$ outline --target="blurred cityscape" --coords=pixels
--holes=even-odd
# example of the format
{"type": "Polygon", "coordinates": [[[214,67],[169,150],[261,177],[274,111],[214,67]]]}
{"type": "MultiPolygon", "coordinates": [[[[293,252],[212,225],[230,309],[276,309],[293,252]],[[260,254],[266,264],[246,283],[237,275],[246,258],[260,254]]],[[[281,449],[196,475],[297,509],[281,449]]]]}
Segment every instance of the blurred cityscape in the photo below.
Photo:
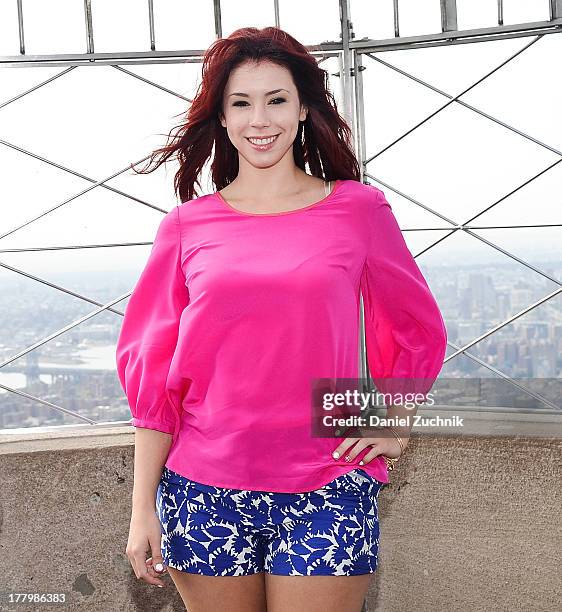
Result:
{"type": "MultiPolygon", "coordinates": [[[[41,399],[99,422],[130,420],[131,415],[115,371],[115,345],[122,320],[120,315],[105,311],[0,368],[0,384],[41,399]]],[[[514,262],[502,264],[420,266],[440,306],[447,328],[450,354],[558,288],[554,282],[514,262]]],[[[469,348],[469,353],[511,378],[532,379],[560,379],[562,371],[562,302],[558,294],[469,348]]],[[[97,308],[92,304],[33,281],[7,276],[1,280],[3,290],[0,294],[0,361],[4,362],[23,350],[97,308]]],[[[81,423],[79,419],[17,393],[0,388],[0,429],[81,423]]],[[[109,286],[103,273],[70,275],[59,278],[61,285],[101,303],[108,302],[133,288],[137,274],[123,274],[109,286]]],[[[444,364],[440,376],[449,379],[475,379],[498,378],[497,373],[462,353],[444,364]]],[[[552,277],[562,278],[562,262],[533,262],[552,277]]],[[[486,398],[465,397],[466,405],[485,404],[486,398]]],[[[548,396],[561,408],[557,390],[548,396]]],[[[502,398],[495,393],[493,406],[501,406],[502,398]]],[[[113,307],[124,312],[126,299],[113,307]]]]}

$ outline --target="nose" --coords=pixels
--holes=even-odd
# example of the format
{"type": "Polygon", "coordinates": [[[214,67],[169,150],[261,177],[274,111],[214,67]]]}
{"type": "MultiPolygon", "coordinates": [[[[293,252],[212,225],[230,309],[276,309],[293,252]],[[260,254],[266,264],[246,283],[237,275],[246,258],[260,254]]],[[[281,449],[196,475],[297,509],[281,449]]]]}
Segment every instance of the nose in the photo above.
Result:
{"type": "Polygon", "coordinates": [[[251,116],[251,120],[250,124],[254,127],[263,127],[268,126],[270,122],[267,115],[267,110],[263,108],[256,104],[253,111],[251,116]]]}

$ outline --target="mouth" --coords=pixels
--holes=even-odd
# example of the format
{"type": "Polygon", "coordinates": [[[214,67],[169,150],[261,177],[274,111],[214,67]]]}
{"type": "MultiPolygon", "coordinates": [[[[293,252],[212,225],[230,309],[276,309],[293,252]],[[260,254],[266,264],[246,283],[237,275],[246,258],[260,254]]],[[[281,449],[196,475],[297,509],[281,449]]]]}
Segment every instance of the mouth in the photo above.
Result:
{"type": "Polygon", "coordinates": [[[274,136],[272,141],[265,144],[257,144],[253,142],[248,138],[246,138],[246,139],[255,150],[264,151],[266,151],[272,148],[276,141],[279,135],[280,134],[278,134],[274,136]]]}

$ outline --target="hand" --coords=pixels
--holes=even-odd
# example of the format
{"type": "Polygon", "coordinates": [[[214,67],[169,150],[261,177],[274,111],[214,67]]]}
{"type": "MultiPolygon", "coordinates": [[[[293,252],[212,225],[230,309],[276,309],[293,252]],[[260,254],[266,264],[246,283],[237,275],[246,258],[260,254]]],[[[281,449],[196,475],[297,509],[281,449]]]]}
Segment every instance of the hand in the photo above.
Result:
{"type": "Polygon", "coordinates": [[[360,466],[369,463],[378,455],[384,455],[390,458],[396,458],[400,456],[402,449],[396,437],[389,432],[385,436],[375,437],[345,438],[333,452],[339,455],[332,458],[338,459],[343,456],[345,460],[351,463],[366,447],[373,447],[365,455],[359,463],[360,466]],[[348,452],[349,447],[353,448],[348,452]]]}
{"type": "Polygon", "coordinates": [[[126,552],[137,578],[155,586],[164,587],[164,583],[157,577],[166,571],[161,553],[161,527],[159,519],[155,511],[151,510],[134,511],[132,514],[129,535],[126,552]],[[162,563],[163,570],[159,572],[154,567],[162,563]],[[146,559],[147,550],[151,551],[152,556],[146,559]]]}

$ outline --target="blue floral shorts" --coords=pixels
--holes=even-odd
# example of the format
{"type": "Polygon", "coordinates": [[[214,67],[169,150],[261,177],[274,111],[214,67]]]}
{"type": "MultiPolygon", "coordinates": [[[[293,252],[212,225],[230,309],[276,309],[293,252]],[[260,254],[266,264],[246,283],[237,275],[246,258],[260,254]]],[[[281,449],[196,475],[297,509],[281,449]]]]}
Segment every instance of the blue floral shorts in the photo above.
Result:
{"type": "Polygon", "coordinates": [[[379,541],[378,494],[384,484],[361,469],[354,469],[316,490],[302,493],[268,492],[222,488],[199,483],[182,476],[164,466],[157,492],[157,511],[162,528],[161,551],[165,565],[189,573],[213,576],[240,576],[263,572],[279,575],[322,575],[345,576],[372,573],[377,568],[379,541]]]}

